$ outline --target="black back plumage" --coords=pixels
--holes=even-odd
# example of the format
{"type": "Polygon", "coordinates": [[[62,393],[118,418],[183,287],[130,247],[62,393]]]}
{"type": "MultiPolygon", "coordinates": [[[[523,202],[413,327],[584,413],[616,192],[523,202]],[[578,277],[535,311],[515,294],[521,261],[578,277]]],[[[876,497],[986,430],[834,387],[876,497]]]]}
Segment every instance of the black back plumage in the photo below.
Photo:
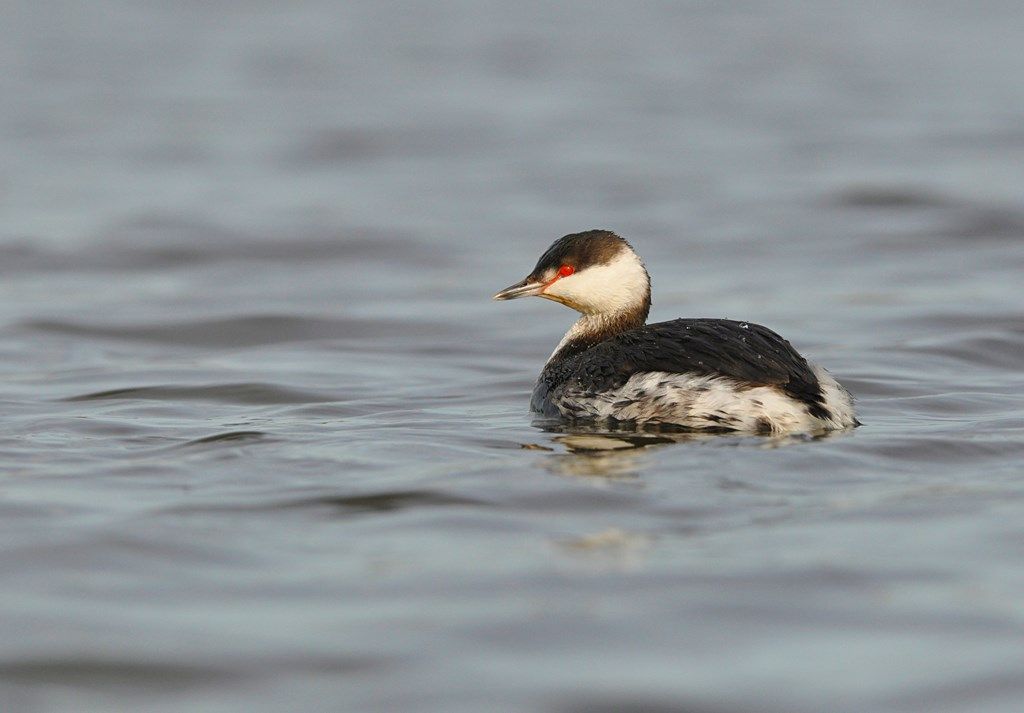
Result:
{"type": "Polygon", "coordinates": [[[752,386],[772,386],[806,405],[812,416],[828,418],[818,380],[806,361],[787,340],[768,328],[752,323],[720,319],[677,319],[644,326],[621,333],[565,359],[548,363],[536,385],[543,394],[570,380],[575,387],[594,393],[622,387],[633,374],[648,372],[682,373],[723,377],[752,386]]]}

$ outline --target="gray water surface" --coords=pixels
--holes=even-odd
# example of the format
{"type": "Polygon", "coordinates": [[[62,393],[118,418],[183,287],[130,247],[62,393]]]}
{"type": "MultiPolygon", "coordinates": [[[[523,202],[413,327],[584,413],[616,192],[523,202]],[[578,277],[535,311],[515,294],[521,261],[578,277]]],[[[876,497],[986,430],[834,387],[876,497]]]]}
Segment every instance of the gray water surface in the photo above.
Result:
{"type": "Polygon", "coordinates": [[[0,709],[7,711],[785,711],[1019,711],[1024,691],[1024,67],[1020,3],[625,3],[329,3],[15,3],[0,12],[0,559],[0,709]],[[606,441],[535,427],[526,408],[533,379],[573,316],[550,302],[491,303],[490,294],[523,276],[554,237],[592,227],[617,229],[643,254],[654,280],[654,318],[727,317],[764,322],[829,369],[858,396],[863,428],[822,440],[721,437],[676,442],[606,441]]]}

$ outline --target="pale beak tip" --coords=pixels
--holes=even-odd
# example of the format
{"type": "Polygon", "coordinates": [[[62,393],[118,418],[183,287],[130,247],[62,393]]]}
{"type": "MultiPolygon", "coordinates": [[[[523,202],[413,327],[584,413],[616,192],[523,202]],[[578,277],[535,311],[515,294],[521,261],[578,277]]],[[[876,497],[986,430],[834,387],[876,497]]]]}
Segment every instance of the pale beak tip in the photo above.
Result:
{"type": "Polygon", "coordinates": [[[529,296],[540,295],[543,291],[545,285],[538,282],[528,282],[526,280],[506,288],[494,295],[492,299],[499,301],[511,300],[529,296]]]}

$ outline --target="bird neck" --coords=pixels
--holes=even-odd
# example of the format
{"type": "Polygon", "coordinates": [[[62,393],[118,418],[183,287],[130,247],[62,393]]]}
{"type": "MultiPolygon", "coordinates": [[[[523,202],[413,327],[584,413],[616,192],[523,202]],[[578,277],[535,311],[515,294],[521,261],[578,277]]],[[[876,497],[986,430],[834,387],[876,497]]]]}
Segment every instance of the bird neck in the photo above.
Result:
{"type": "Polygon", "coordinates": [[[547,366],[563,361],[579,354],[598,344],[627,331],[644,326],[650,309],[649,299],[643,303],[630,308],[614,312],[584,314],[567,332],[548,360],[547,366]]]}

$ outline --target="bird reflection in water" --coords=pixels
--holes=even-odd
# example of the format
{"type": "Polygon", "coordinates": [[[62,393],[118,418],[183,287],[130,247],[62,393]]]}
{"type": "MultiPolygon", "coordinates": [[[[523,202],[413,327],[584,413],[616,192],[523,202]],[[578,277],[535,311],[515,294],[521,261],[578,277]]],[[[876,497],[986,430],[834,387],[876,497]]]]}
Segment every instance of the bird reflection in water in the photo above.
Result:
{"type": "Polygon", "coordinates": [[[744,446],[771,449],[840,437],[852,431],[823,431],[807,434],[792,434],[773,436],[757,436],[664,429],[660,430],[650,426],[639,428],[634,424],[621,424],[618,428],[598,427],[586,427],[578,424],[568,425],[559,421],[539,419],[533,425],[552,435],[550,441],[555,447],[538,444],[523,444],[526,449],[550,451],[553,455],[542,462],[544,468],[557,475],[590,477],[622,481],[637,480],[641,469],[648,461],[651,451],[672,445],[705,443],[723,446],[744,446]],[[564,448],[564,453],[557,446],[564,448]]]}
{"type": "Polygon", "coordinates": [[[629,481],[638,479],[638,474],[649,458],[648,450],[656,446],[662,446],[699,439],[703,434],[689,433],[664,433],[640,431],[634,428],[618,430],[568,426],[561,422],[539,420],[533,424],[551,435],[551,443],[564,448],[564,453],[558,448],[540,447],[553,452],[551,457],[543,461],[544,468],[557,475],[601,478],[607,480],[629,481]]]}

